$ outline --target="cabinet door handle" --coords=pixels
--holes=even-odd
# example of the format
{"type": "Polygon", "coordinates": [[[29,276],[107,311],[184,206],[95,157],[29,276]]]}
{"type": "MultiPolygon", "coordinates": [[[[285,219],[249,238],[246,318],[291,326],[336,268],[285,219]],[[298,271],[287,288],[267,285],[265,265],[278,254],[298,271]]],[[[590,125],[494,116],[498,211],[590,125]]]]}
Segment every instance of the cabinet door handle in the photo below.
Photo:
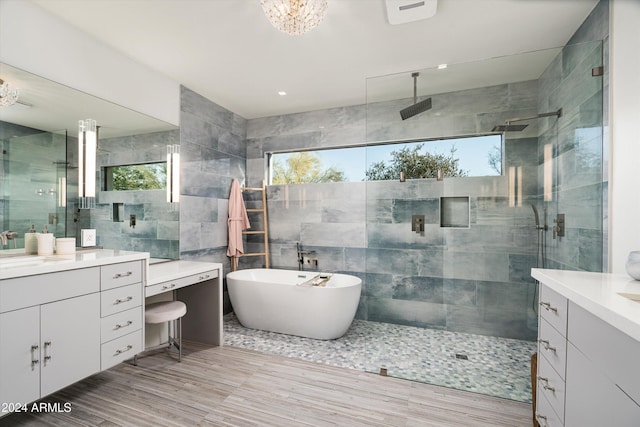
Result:
{"type": "Polygon", "coordinates": [[[134,298],[131,296],[126,297],[128,298],[122,299],[116,299],[114,303],[114,305],[115,305],[131,301],[134,298]]]}
{"type": "Polygon", "coordinates": [[[547,417],[538,413],[536,413],[536,418],[540,421],[544,423],[544,425],[542,426],[546,427],[548,425],[547,422],[547,417]]]}
{"type": "Polygon", "coordinates": [[[552,347],[550,346],[550,342],[547,340],[539,339],[538,341],[544,346],[545,350],[556,352],[556,347],[552,347]]]}
{"type": "Polygon", "coordinates": [[[553,313],[557,313],[557,308],[551,306],[551,304],[547,302],[540,302],[539,305],[546,309],[544,310],[555,312],[553,313]]]}
{"type": "Polygon", "coordinates": [[[118,273],[113,276],[114,279],[117,279],[127,277],[132,275],[133,273],[132,271],[128,271],[124,273],[118,273]]]}
{"type": "Polygon", "coordinates": [[[117,330],[122,328],[127,327],[133,324],[133,321],[128,320],[125,324],[116,324],[113,330],[117,330]]]}
{"type": "Polygon", "coordinates": [[[548,385],[543,385],[543,387],[545,390],[549,390],[550,391],[555,392],[555,388],[548,385]]]}
{"type": "Polygon", "coordinates": [[[115,352],[114,356],[116,356],[123,353],[128,351],[132,349],[134,347],[131,345],[127,345],[127,347],[123,349],[119,349],[115,352]]]}
{"type": "Polygon", "coordinates": [[[38,345],[32,345],[31,348],[31,362],[32,370],[39,362],[39,358],[38,360],[37,355],[36,351],[40,348],[39,347],[38,345]]]}
{"type": "Polygon", "coordinates": [[[44,363],[46,367],[46,363],[52,359],[51,355],[49,354],[47,354],[47,350],[50,349],[51,345],[51,341],[45,341],[44,344],[44,363]]]}
{"type": "Polygon", "coordinates": [[[169,289],[171,289],[177,286],[174,284],[170,284],[172,285],[167,286],[169,285],[163,285],[162,289],[164,290],[169,289]]]}

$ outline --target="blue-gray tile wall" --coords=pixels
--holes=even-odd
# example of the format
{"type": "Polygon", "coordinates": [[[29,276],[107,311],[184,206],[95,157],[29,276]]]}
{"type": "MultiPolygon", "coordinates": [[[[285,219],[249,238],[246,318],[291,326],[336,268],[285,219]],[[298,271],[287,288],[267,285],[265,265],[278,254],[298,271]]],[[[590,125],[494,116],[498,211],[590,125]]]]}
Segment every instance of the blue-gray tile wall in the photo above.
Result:
{"type": "MultiPolygon", "coordinates": [[[[81,218],[85,216],[89,219],[81,228],[95,228],[97,232],[97,244],[105,247],[148,252],[154,257],[175,259],[179,258],[180,216],[178,210],[172,210],[166,200],[165,190],[146,190],[144,191],[98,191],[96,199],[96,208],[82,213],[81,218]],[[118,219],[113,217],[113,207],[114,203],[122,203],[124,216],[117,222],[113,222],[118,219]],[[130,215],[135,215],[136,219],[135,227],[130,225],[130,215]]],[[[101,138],[97,164],[99,170],[100,182],[104,179],[102,167],[136,164],[166,161],[166,145],[180,143],[180,134],[177,130],[113,138],[101,138]]]]}
{"type": "Polygon", "coordinates": [[[557,119],[546,119],[539,145],[538,194],[541,201],[543,190],[543,161],[542,151],[545,144],[553,144],[555,176],[551,201],[537,203],[547,209],[550,227],[556,214],[565,213],[566,228],[565,237],[552,238],[551,233],[547,233],[547,254],[546,265],[564,269],[594,271],[607,271],[607,231],[605,227],[607,214],[606,196],[607,192],[605,163],[603,153],[608,151],[608,140],[604,138],[608,112],[606,94],[608,90],[608,72],[601,76],[592,76],[592,68],[607,64],[608,46],[608,0],[602,0],[574,35],[570,42],[540,78],[540,109],[553,110],[561,107],[564,115],[557,119]]]}
{"type": "MultiPolygon", "coordinates": [[[[246,137],[247,131],[247,120],[183,86],[181,92],[180,133],[181,155],[180,245],[179,252],[181,259],[196,259],[222,263],[227,272],[230,267],[229,259],[226,255],[227,238],[228,199],[232,180],[237,178],[242,185],[246,183],[247,153],[246,137]]],[[[225,311],[229,311],[229,306],[226,302],[225,311]]]]}

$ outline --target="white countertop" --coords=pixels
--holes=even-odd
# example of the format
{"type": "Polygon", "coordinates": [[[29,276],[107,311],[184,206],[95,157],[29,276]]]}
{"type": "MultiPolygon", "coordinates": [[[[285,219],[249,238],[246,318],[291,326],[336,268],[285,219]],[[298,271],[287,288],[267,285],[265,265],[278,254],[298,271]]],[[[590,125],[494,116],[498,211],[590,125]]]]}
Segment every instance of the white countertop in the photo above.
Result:
{"type": "Polygon", "coordinates": [[[175,261],[171,261],[155,263],[149,266],[149,275],[147,283],[147,287],[164,282],[179,279],[186,276],[204,273],[218,268],[220,276],[222,276],[222,263],[177,260],[175,261]]]}
{"type": "Polygon", "coordinates": [[[33,255],[2,257],[0,254],[0,280],[26,276],[36,275],[97,266],[130,261],[144,260],[148,260],[150,253],[105,249],[92,249],[90,250],[82,250],[70,255],[61,255],[41,256],[33,255]]]}
{"type": "Polygon", "coordinates": [[[614,274],[544,269],[532,269],[532,277],[564,296],[589,312],[640,342],[640,302],[636,302],[619,295],[619,292],[640,295],[640,282],[633,279],[625,274],[614,274]]]}

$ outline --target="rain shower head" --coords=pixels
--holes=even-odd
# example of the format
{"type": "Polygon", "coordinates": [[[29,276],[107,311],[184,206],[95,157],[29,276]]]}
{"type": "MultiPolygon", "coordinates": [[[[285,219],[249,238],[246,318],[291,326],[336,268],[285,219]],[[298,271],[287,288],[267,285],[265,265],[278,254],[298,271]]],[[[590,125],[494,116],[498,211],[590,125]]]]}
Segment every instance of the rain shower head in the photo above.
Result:
{"type": "Polygon", "coordinates": [[[400,113],[402,120],[405,120],[416,115],[428,110],[432,108],[432,102],[431,97],[417,103],[417,78],[420,73],[416,72],[411,75],[414,80],[414,104],[408,107],[401,110],[400,113]]]}
{"type": "Polygon", "coordinates": [[[400,111],[400,113],[402,120],[405,120],[416,115],[428,110],[432,108],[432,101],[430,97],[424,100],[414,104],[400,111]]]}
{"type": "Polygon", "coordinates": [[[528,125],[526,124],[520,124],[516,125],[512,124],[508,124],[506,125],[496,125],[492,130],[492,132],[519,132],[524,130],[528,125]]]}

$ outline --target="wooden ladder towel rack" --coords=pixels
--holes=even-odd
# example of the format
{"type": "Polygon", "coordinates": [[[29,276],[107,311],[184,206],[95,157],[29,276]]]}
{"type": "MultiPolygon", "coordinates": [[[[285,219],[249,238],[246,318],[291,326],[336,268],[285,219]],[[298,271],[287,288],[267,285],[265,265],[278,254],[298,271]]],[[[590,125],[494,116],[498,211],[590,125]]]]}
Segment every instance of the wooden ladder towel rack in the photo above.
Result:
{"type": "MultiPolygon", "coordinates": [[[[261,192],[262,204],[260,208],[247,208],[246,210],[248,214],[253,213],[262,215],[263,225],[262,230],[246,230],[241,233],[244,235],[262,235],[264,240],[264,252],[249,253],[245,253],[241,256],[246,256],[250,257],[261,256],[265,258],[265,268],[269,268],[269,252],[268,229],[267,207],[266,198],[266,187],[263,179],[261,187],[241,187],[241,191],[257,191],[261,192]]],[[[233,257],[233,271],[236,271],[238,266],[238,257],[233,257]]]]}

